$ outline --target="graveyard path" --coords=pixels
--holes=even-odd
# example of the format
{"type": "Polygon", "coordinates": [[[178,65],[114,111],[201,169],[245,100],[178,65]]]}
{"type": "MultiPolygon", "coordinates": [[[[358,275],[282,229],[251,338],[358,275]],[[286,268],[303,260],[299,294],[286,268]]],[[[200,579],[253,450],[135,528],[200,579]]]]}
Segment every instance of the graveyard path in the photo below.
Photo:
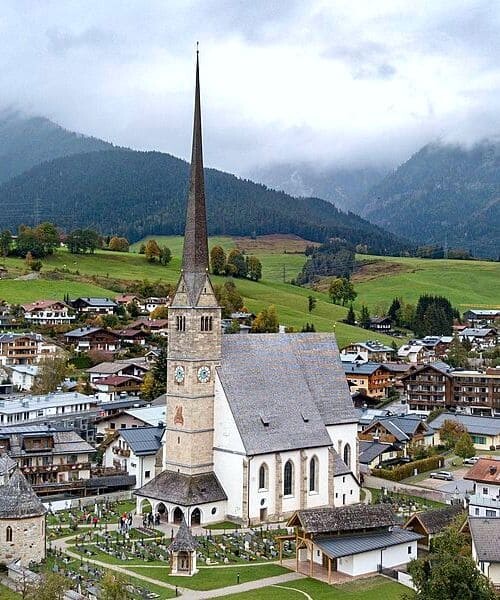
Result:
{"type": "Polygon", "coordinates": [[[291,590],[303,595],[309,600],[313,600],[313,599],[309,594],[302,590],[300,590],[296,588],[280,585],[276,585],[276,584],[272,587],[283,588],[281,589],[291,590]]]}

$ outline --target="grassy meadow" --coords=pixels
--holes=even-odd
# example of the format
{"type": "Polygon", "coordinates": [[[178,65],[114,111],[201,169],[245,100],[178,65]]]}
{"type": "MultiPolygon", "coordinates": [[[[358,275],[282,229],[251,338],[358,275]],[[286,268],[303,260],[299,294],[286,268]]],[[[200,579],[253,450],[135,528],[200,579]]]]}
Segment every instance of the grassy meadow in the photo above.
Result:
{"type": "MultiPolygon", "coordinates": [[[[219,244],[227,250],[237,245],[248,253],[257,255],[263,264],[263,279],[259,282],[236,280],[236,285],[244,297],[246,306],[250,311],[257,312],[271,304],[275,305],[282,323],[300,330],[306,322],[313,322],[317,331],[335,331],[340,347],[355,340],[379,339],[388,343],[394,339],[341,323],[347,312],[347,308],[331,304],[327,294],[328,282],[313,291],[285,283],[296,276],[305,261],[304,250],[307,242],[293,236],[264,236],[253,240],[248,238],[215,237],[210,239],[210,247],[219,244]],[[316,296],[317,304],[311,315],[307,311],[309,294],[316,296]]],[[[388,306],[394,296],[401,296],[408,301],[416,301],[421,293],[444,294],[461,310],[471,307],[494,307],[500,304],[500,263],[480,261],[432,260],[390,257],[358,256],[368,262],[353,278],[358,295],[356,307],[366,302],[372,313],[382,305],[388,306]]],[[[83,295],[115,296],[111,288],[118,281],[124,284],[132,280],[160,280],[173,284],[177,281],[180,269],[183,238],[179,236],[156,236],[158,243],[169,246],[174,257],[167,267],[149,263],[138,253],[141,242],[134,244],[129,253],[98,251],[92,255],[73,255],[60,248],[54,255],[43,260],[41,279],[31,281],[10,279],[0,280],[0,298],[13,303],[29,302],[38,299],[63,298],[66,293],[73,297],[83,295]],[[48,280],[54,275],[49,272],[57,270],[57,280],[48,280]],[[92,276],[100,277],[98,283],[92,280],[92,276]]],[[[3,262],[13,277],[27,272],[24,260],[8,258],[3,262]]],[[[214,282],[221,283],[226,279],[214,276],[214,282]]]]}

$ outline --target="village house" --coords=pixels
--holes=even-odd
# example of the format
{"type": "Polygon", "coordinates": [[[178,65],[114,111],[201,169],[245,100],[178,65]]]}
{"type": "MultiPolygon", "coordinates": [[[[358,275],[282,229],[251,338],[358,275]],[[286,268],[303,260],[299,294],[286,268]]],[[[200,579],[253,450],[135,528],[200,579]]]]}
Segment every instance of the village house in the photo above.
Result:
{"type": "Polygon", "coordinates": [[[402,454],[401,449],[398,445],[387,442],[383,442],[368,440],[360,440],[359,445],[359,459],[361,472],[368,473],[373,469],[375,469],[387,461],[394,461],[402,454]]]}
{"type": "Polygon", "coordinates": [[[108,352],[112,354],[119,350],[121,346],[120,338],[114,331],[101,327],[84,326],[63,334],[66,343],[73,348],[75,352],[88,352],[92,350],[99,350],[104,352],[108,352]]]}
{"type": "Polygon", "coordinates": [[[7,368],[9,372],[11,381],[16,390],[21,391],[30,391],[34,384],[40,368],[36,365],[12,365],[7,368]]]}
{"type": "Polygon", "coordinates": [[[140,301],[139,306],[142,312],[150,314],[158,307],[168,307],[170,301],[170,297],[149,297],[140,301]]]}
{"type": "Polygon", "coordinates": [[[38,363],[43,357],[51,357],[63,354],[64,350],[52,341],[47,339],[40,334],[32,333],[4,333],[0,335],[0,364],[5,366],[16,365],[29,365],[38,363]]]}
{"type": "Polygon", "coordinates": [[[491,580],[497,591],[500,590],[500,545],[497,540],[500,540],[500,518],[493,518],[469,517],[468,522],[468,528],[471,534],[472,556],[479,571],[491,580]]]}
{"type": "Polygon", "coordinates": [[[288,521],[287,526],[295,528],[296,550],[296,571],[312,577],[316,574],[326,577],[329,584],[334,581],[337,572],[351,577],[381,572],[385,569],[404,566],[411,560],[417,558],[417,543],[422,537],[419,533],[398,527],[391,507],[383,504],[373,505],[360,504],[352,506],[298,510],[288,521]]]}
{"type": "Polygon", "coordinates": [[[474,416],[460,412],[446,412],[437,416],[431,423],[432,428],[436,431],[436,444],[440,443],[439,431],[445,421],[450,420],[460,424],[464,427],[471,436],[474,445],[477,450],[485,450],[500,449],[500,419],[493,417],[474,416]]]}
{"type": "Polygon", "coordinates": [[[359,342],[350,344],[342,349],[341,354],[341,358],[342,362],[378,362],[383,363],[391,361],[396,353],[395,349],[378,341],[368,341],[366,342],[359,342]]]}
{"type": "Polygon", "coordinates": [[[418,417],[411,415],[403,416],[389,416],[376,419],[374,422],[357,435],[360,440],[370,441],[378,443],[388,443],[394,445],[401,451],[403,456],[408,456],[408,447],[411,445],[430,446],[434,445],[434,430],[418,417]]]}
{"type": "Polygon", "coordinates": [[[453,340],[453,336],[426,336],[419,341],[438,359],[446,356],[450,345],[453,340]]]}
{"type": "Polygon", "coordinates": [[[494,323],[498,319],[500,319],[500,309],[471,309],[464,312],[463,317],[464,321],[467,321],[471,327],[475,327],[478,325],[489,325],[494,323]]]}
{"type": "Polygon", "coordinates": [[[135,487],[140,488],[153,478],[156,474],[157,466],[161,468],[161,442],[165,426],[161,424],[156,426],[146,426],[120,429],[106,439],[101,448],[104,452],[103,457],[103,466],[107,468],[115,468],[122,471],[126,471],[130,476],[134,476],[136,482],[135,487]]]}
{"type": "MultiPolygon", "coordinates": [[[[99,436],[105,437],[114,434],[115,430],[128,429],[151,426],[156,427],[166,422],[166,409],[164,404],[156,406],[128,407],[111,414],[101,416],[98,420],[97,425],[97,432],[99,436]]],[[[122,402],[109,404],[110,408],[111,407],[122,402]]]]}
{"type": "Polygon", "coordinates": [[[447,364],[440,361],[436,361],[419,367],[400,378],[404,389],[404,396],[409,408],[409,412],[428,413],[434,409],[440,407],[444,408],[450,404],[452,393],[452,385],[451,368],[447,364]]]}
{"type": "Polygon", "coordinates": [[[132,396],[137,396],[140,394],[141,388],[143,382],[141,378],[130,375],[109,375],[103,378],[94,380],[93,386],[96,391],[96,397],[101,402],[112,402],[120,398],[132,396]]]}
{"type": "Polygon", "coordinates": [[[409,518],[403,528],[419,533],[423,537],[418,541],[418,546],[426,550],[429,550],[431,540],[435,537],[442,533],[445,528],[453,524],[458,515],[465,514],[462,504],[458,503],[446,507],[417,512],[409,518]]]}
{"type": "Polygon", "coordinates": [[[86,297],[80,297],[70,302],[72,306],[80,315],[91,315],[95,316],[100,315],[111,315],[115,313],[118,305],[112,299],[108,298],[86,297]]]}
{"type": "Polygon", "coordinates": [[[387,396],[387,391],[391,385],[391,375],[384,365],[372,362],[360,363],[346,363],[342,363],[351,393],[360,391],[373,398],[381,399],[387,396]]]}
{"type": "Polygon", "coordinates": [[[70,313],[70,308],[64,302],[55,300],[41,300],[35,302],[21,305],[24,312],[24,318],[30,326],[65,325],[72,323],[75,319],[75,315],[70,313]]]}
{"type": "Polygon", "coordinates": [[[496,329],[484,327],[485,328],[464,328],[458,335],[458,337],[461,342],[468,341],[471,345],[473,349],[482,350],[492,348],[496,346],[498,342],[498,334],[496,329]]]}
{"type": "Polygon", "coordinates": [[[484,371],[460,370],[455,370],[451,373],[453,386],[452,387],[452,396],[450,405],[460,409],[469,414],[481,416],[500,416],[500,368],[489,368],[484,371]]]}
{"type": "Polygon", "coordinates": [[[139,307],[141,300],[142,299],[138,296],[133,294],[120,294],[114,298],[115,303],[120,306],[125,306],[129,304],[135,303],[139,309],[139,307]]]}
{"type": "Polygon", "coordinates": [[[392,327],[392,319],[387,316],[375,316],[370,318],[370,322],[369,327],[371,330],[383,333],[387,333],[391,331],[392,327]]]}
{"type": "Polygon", "coordinates": [[[434,348],[430,348],[423,344],[421,340],[410,340],[410,342],[401,346],[398,350],[397,355],[400,359],[411,363],[418,364],[435,360],[435,353],[434,348]]]}
{"type": "Polygon", "coordinates": [[[137,359],[132,360],[127,359],[111,362],[103,362],[87,369],[86,372],[89,376],[89,381],[91,384],[100,379],[110,376],[132,376],[142,379],[149,369],[149,365],[143,360],[137,359]]]}
{"type": "Polygon", "coordinates": [[[147,335],[145,333],[142,329],[135,329],[131,327],[120,330],[114,330],[114,333],[116,333],[120,340],[122,346],[132,345],[145,346],[146,344],[147,335]]]}
{"type": "Polygon", "coordinates": [[[472,494],[468,496],[469,508],[469,515],[475,517],[500,518],[500,460],[496,457],[489,458],[481,457],[464,476],[464,479],[473,482],[473,489],[472,494]]]}

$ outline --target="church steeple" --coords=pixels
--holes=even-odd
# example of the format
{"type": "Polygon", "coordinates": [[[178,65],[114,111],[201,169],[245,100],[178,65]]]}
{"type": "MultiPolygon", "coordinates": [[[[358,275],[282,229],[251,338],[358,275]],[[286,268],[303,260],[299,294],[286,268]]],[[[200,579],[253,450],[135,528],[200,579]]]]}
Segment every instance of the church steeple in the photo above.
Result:
{"type": "Polygon", "coordinates": [[[208,269],[208,246],[203,165],[201,115],[199,72],[199,57],[197,49],[196,64],[196,74],[195,97],[193,133],[189,189],[186,217],[185,233],[182,266],[184,274],[188,276],[186,283],[189,285],[189,275],[196,274],[205,274],[208,269]]]}

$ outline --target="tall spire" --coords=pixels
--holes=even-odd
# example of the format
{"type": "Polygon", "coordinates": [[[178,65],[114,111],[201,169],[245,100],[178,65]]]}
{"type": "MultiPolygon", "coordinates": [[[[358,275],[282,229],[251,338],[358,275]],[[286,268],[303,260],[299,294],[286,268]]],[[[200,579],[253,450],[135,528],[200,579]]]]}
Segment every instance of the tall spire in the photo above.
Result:
{"type": "Polygon", "coordinates": [[[198,47],[196,53],[196,75],[195,98],[193,136],[189,189],[186,218],[184,245],[182,267],[185,274],[196,273],[205,273],[208,268],[208,248],[206,214],[202,146],[201,111],[200,96],[198,47]]]}

